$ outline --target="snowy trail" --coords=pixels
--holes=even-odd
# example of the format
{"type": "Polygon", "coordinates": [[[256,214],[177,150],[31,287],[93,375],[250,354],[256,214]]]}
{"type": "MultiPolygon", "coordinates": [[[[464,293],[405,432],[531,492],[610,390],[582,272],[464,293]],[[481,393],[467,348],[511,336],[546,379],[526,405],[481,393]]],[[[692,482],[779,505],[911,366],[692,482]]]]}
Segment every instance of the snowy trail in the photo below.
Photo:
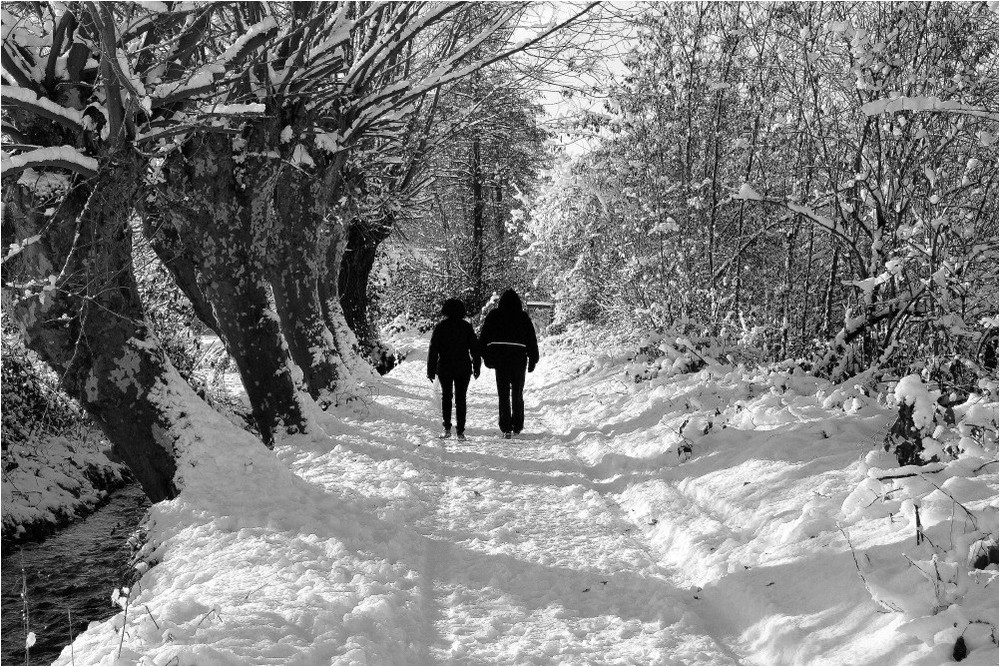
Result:
{"type": "MultiPolygon", "coordinates": [[[[489,370],[469,388],[468,441],[440,440],[440,400],[425,376],[424,340],[402,365],[378,383],[373,399],[335,413],[315,413],[317,429],[290,437],[270,453],[256,443],[222,439],[192,448],[183,471],[186,487],[179,498],[153,506],[144,556],[148,567],[126,612],[85,632],[57,662],[188,664],[939,664],[950,649],[944,640],[931,652],[921,640],[901,633],[903,615],[882,613],[859,578],[852,548],[872,556],[872,567],[892,567],[914,533],[909,521],[874,507],[870,517],[850,523],[852,546],[840,529],[848,508],[864,502],[864,463],[887,424],[887,410],[868,398],[844,397],[810,376],[723,368],[632,383],[618,359],[552,346],[526,384],[526,432],[510,441],[498,437],[494,376],[489,370]],[[690,459],[677,456],[682,441],[693,447],[690,459]]],[[[975,646],[988,664],[995,663],[995,644],[980,636],[975,646]]],[[[995,480],[985,496],[970,486],[966,502],[989,503],[995,495],[995,480]]]]}
{"type": "MultiPolygon", "coordinates": [[[[728,664],[739,662],[736,653],[712,637],[690,603],[691,593],[677,588],[673,575],[650,557],[650,549],[621,508],[600,494],[601,481],[592,476],[565,438],[555,435],[543,415],[547,400],[558,400],[558,395],[543,395],[545,382],[529,382],[525,398],[529,408],[527,433],[506,442],[494,427],[496,399],[492,373],[486,372],[469,390],[468,441],[438,440],[438,412],[426,380],[403,368],[380,401],[382,442],[357,442],[354,454],[372,459],[371,464],[396,468],[396,477],[412,481],[412,488],[371,488],[371,478],[358,479],[356,489],[381,507],[383,519],[401,520],[425,538],[420,604],[427,621],[425,647],[415,647],[415,657],[434,663],[546,663],[564,661],[591,663],[728,664]]],[[[335,456],[300,458],[292,467],[305,478],[341,485],[350,470],[337,464],[335,456]]]]}

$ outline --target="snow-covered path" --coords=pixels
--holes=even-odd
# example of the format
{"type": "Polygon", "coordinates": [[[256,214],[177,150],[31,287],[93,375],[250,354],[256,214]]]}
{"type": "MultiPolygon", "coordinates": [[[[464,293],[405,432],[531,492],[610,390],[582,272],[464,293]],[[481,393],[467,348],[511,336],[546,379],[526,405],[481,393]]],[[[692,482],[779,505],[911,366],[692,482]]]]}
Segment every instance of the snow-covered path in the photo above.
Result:
{"type": "MultiPolygon", "coordinates": [[[[335,414],[316,414],[314,431],[288,438],[273,452],[221,425],[217,441],[191,443],[181,459],[182,495],[152,507],[141,568],[149,567],[118,617],[90,629],[60,656],[59,664],[780,664],[941,664],[960,631],[971,644],[968,662],[995,663],[996,648],[985,625],[943,621],[943,614],[902,634],[907,616],[883,613],[858,575],[858,567],[920,600],[933,593],[902,556],[913,540],[913,522],[899,501],[879,501],[880,486],[864,486],[873,442],[883,434],[892,412],[857,390],[842,390],[800,372],[719,367],[642,382],[630,381],[626,354],[583,353],[571,345],[545,348],[538,370],[528,377],[526,432],[510,441],[498,437],[494,376],[489,370],[469,389],[468,441],[440,440],[439,398],[425,374],[424,340],[400,367],[374,384],[373,396],[335,414]],[[680,444],[691,446],[691,458],[677,455],[680,444]]],[[[995,505],[996,483],[984,472],[982,483],[954,488],[968,508],[995,505]]],[[[955,503],[944,496],[922,510],[944,527],[955,503]]],[[[993,615],[985,588],[974,618],[993,615]]]]}
{"type": "MultiPolygon", "coordinates": [[[[393,381],[377,400],[388,417],[379,430],[386,438],[380,443],[362,440],[341,446],[374,465],[396,468],[389,479],[406,479],[405,485],[372,487],[368,476],[353,480],[354,488],[380,507],[382,518],[400,520],[427,539],[420,595],[429,620],[425,647],[414,647],[416,657],[432,663],[550,663],[556,661],[605,664],[732,664],[739,656],[712,637],[690,603],[694,596],[677,588],[673,574],[650,557],[650,548],[619,506],[602,495],[599,482],[558,433],[559,425],[546,422],[544,409],[554,396],[528,376],[526,432],[509,441],[501,439],[496,428],[496,392],[489,370],[469,390],[468,441],[439,440],[440,419],[432,389],[417,362],[393,374],[393,381]]],[[[318,454],[296,458],[292,467],[304,477],[336,486],[350,476],[350,469],[336,464],[336,456],[318,454]]]]}

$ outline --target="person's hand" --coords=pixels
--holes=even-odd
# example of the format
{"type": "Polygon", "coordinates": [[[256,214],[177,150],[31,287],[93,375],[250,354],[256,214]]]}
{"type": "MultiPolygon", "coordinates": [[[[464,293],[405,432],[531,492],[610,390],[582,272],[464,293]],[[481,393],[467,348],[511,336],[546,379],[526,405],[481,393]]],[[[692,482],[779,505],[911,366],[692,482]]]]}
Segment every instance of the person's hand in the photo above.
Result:
{"type": "Polygon", "coordinates": [[[527,370],[530,374],[535,368],[535,363],[529,361],[528,368],[527,366],[527,370]]]}

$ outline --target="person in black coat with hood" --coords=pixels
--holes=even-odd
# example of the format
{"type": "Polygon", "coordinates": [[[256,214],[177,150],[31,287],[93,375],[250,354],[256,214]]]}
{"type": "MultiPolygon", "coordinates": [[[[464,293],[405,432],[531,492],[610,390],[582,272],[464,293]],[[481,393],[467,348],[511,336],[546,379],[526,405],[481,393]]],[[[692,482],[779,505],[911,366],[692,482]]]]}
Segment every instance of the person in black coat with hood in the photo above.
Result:
{"type": "Polygon", "coordinates": [[[465,440],[466,396],[471,376],[479,378],[481,367],[479,345],[472,325],[464,319],[467,312],[463,302],[457,299],[447,299],[442,306],[442,315],[446,318],[437,324],[432,332],[427,364],[427,376],[432,381],[438,376],[442,391],[443,438],[449,438],[451,434],[452,400],[454,396],[456,418],[456,432],[459,440],[465,440]]]}
{"type": "Polygon", "coordinates": [[[523,391],[525,380],[525,372],[533,372],[539,358],[536,334],[532,321],[523,308],[520,297],[513,289],[509,289],[501,296],[498,306],[486,316],[480,334],[480,345],[487,366],[495,369],[499,401],[499,427],[505,438],[510,438],[512,433],[520,433],[524,426],[524,414],[523,391]]]}

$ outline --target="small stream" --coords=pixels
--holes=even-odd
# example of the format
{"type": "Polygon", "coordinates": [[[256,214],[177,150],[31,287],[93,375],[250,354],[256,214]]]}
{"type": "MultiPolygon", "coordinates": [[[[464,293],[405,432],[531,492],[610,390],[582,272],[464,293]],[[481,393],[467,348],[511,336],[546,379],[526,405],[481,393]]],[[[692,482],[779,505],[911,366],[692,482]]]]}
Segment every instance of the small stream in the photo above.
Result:
{"type": "Polygon", "coordinates": [[[85,630],[90,622],[105,620],[117,612],[110,599],[113,589],[123,584],[129,553],[125,543],[150,505],[139,485],[131,485],[113,493],[106,504],[91,515],[38,543],[29,543],[3,550],[2,563],[2,631],[0,637],[0,662],[5,665],[26,664],[22,597],[22,564],[27,587],[28,630],[36,634],[36,643],[30,650],[30,664],[51,664],[71,639],[85,630]]]}

